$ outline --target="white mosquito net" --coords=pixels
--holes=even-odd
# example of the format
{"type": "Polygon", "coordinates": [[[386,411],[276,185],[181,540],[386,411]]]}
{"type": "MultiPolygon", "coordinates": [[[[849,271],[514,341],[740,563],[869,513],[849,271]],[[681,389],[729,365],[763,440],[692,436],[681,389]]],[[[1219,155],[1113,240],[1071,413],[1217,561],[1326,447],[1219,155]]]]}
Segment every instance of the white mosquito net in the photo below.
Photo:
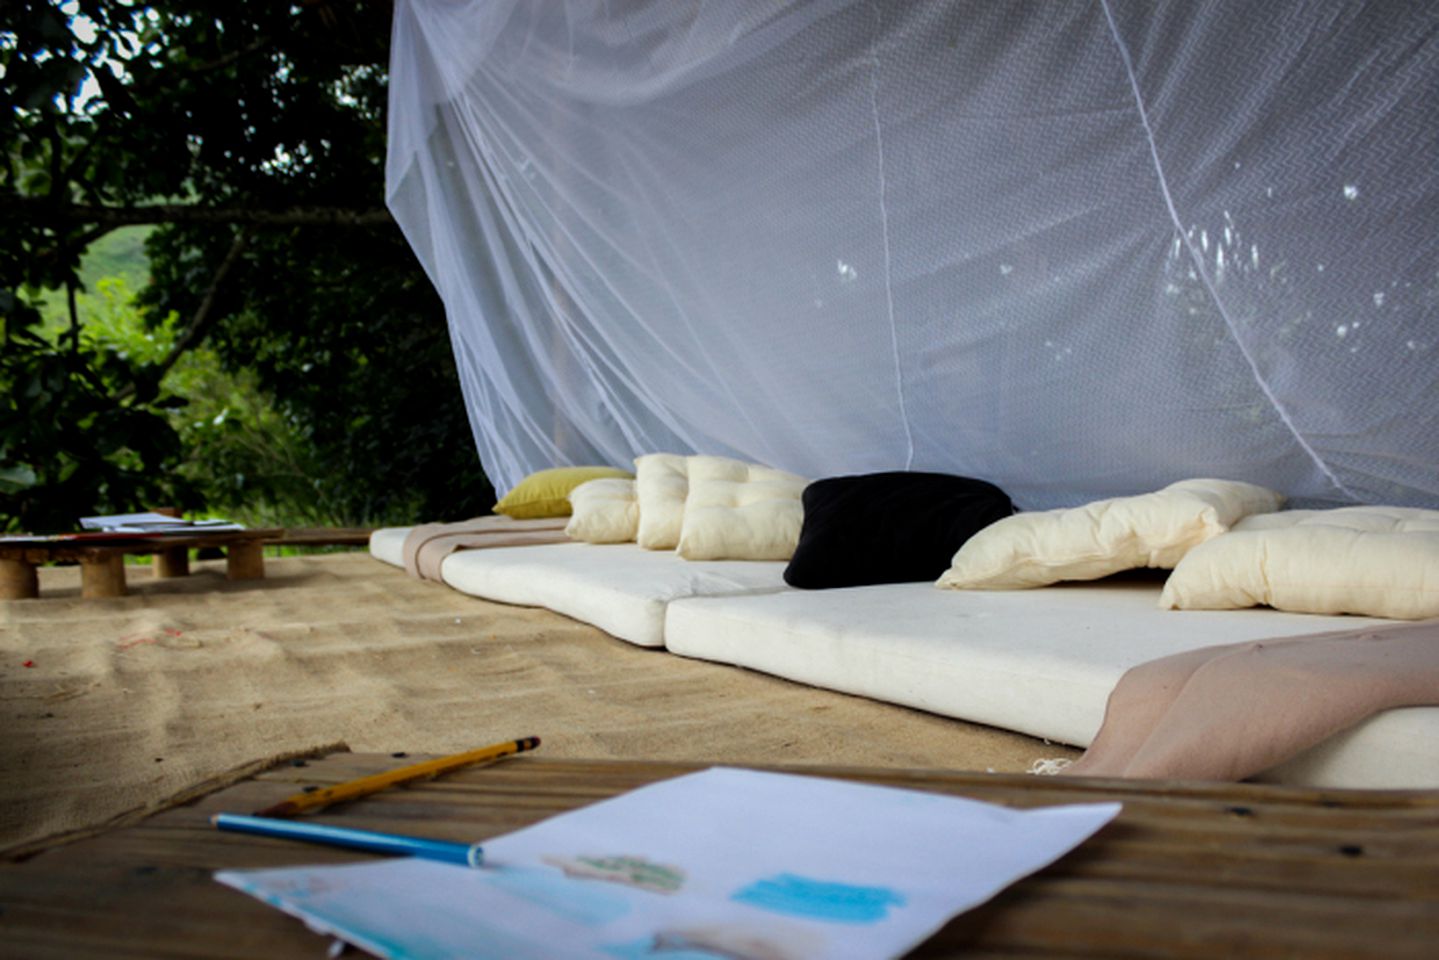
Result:
{"type": "Polygon", "coordinates": [[[577,463],[623,464],[645,452],[715,452],[815,476],[903,469],[950,472],[994,481],[1028,509],[1146,491],[1193,475],[1243,479],[1278,488],[1303,503],[1377,502],[1439,507],[1439,4],[1270,1],[1153,4],[1147,0],[906,2],[542,2],[398,0],[393,33],[387,200],[444,300],[480,459],[501,491],[536,468],[577,463]]]}

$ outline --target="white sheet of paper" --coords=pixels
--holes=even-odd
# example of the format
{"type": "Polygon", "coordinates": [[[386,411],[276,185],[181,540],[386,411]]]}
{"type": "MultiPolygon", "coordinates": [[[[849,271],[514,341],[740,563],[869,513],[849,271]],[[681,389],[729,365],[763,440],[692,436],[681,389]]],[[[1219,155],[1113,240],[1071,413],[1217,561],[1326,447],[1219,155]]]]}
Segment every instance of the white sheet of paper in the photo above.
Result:
{"type": "Polygon", "coordinates": [[[942,795],[826,779],[725,768],[717,768],[654,784],[486,842],[484,867],[477,870],[408,858],[350,866],[219,872],[217,879],[305,920],[313,927],[388,958],[593,958],[597,960],[714,960],[719,957],[782,960],[892,957],[906,952],[955,916],[1062,856],[1115,817],[1121,805],[1105,803],[1018,810],[942,795]]]}
{"type": "Polygon", "coordinates": [[[96,516],[80,518],[80,525],[82,529],[112,529],[116,527],[125,527],[137,524],[171,524],[183,521],[176,518],[152,512],[134,513],[96,516]]]}
{"type": "Polygon", "coordinates": [[[188,520],[151,512],[86,517],[79,519],[82,530],[101,530],[117,532],[149,533],[164,532],[200,532],[222,530],[243,530],[244,526],[222,519],[188,520]]]}

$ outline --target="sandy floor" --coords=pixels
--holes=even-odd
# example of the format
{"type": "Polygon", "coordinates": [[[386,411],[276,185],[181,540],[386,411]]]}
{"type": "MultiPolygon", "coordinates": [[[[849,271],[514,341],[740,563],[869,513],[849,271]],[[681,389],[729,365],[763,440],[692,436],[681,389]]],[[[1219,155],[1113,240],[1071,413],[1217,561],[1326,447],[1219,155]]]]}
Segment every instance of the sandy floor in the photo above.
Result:
{"type": "Polygon", "coordinates": [[[226,582],[222,564],[200,563],[188,579],[153,579],[147,567],[128,567],[131,596],[82,601],[77,568],[44,568],[39,600],[0,601],[0,704],[6,732],[0,744],[0,851],[163,806],[177,795],[227,781],[235,772],[291,754],[344,744],[356,752],[454,752],[518,736],[540,735],[546,756],[679,759],[739,764],[773,762],[1020,771],[1040,757],[1075,757],[1078,751],[1008,733],[632,646],[555,613],[479,601],[356,553],[268,560],[265,581],[226,582]]]}

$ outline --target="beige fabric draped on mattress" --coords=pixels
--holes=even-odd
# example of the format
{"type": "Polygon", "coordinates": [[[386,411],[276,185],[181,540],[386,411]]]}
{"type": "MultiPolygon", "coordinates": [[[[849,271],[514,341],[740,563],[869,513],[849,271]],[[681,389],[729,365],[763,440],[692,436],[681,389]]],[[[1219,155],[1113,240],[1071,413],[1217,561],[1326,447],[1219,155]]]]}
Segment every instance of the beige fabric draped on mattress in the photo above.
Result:
{"type": "Polygon", "coordinates": [[[1125,672],[1110,697],[1101,729],[1084,757],[1061,771],[1066,775],[1110,777],[1240,780],[1270,768],[1385,709],[1439,704],[1439,619],[1410,624],[1209,647],[1146,662],[1125,672]]]}
{"type": "Polygon", "coordinates": [[[452,523],[435,523],[416,526],[406,537],[402,548],[405,570],[419,579],[441,580],[441,564],[455,550],[569,542],[564,532],[568,518],[516,519],[501,514],[452,523]]]}

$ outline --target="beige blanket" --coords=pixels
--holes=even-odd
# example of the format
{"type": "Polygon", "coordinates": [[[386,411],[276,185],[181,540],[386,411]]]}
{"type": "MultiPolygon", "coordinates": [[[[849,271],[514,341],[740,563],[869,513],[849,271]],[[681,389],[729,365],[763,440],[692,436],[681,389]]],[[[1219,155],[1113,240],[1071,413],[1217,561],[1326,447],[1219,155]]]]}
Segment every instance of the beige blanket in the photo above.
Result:
{"type": "Polygon", "coordinates": [[[356,552],[267,560],[265,580],[227,581],[222,561],[197,563],[191,577],[155,580],[145,566],[128,567],[129,597],[82,600],[78,567],[41,569],[41,598],[0,603],[0,851],[12,853],[44,838],[135,816],[289,755],[346,744],[355,751],[451,753],[519,736],[539,735],[545,757],[682,760],[740,764],[781,763],[1024,771],[1038,758],[1078,754],[1038,740],[634,646],[553,612],[483,602],[356,552]]]}
{"type": "Polygon", "coordinates": [[[1385,709],[1439,704],[1439,619],[1411,624],[1211,647],[1150,661],[1126,672],[1110,696],[1101,730],[1084,756],[1061,772],[1066,775],[1237,781],[1267,769],[1385,709]]]}
{"type": "Polygon", "coordinates": [[[564,532],[568,518],[551,518],[520,520],[496,514],[453,523],[435,523],[416,526],[406,537],[402,548],[405,568],[412,576],[422,579],[441,580],[440,570],[443,560],[456,550],[467,549],[568,542],[564,532]]]}

